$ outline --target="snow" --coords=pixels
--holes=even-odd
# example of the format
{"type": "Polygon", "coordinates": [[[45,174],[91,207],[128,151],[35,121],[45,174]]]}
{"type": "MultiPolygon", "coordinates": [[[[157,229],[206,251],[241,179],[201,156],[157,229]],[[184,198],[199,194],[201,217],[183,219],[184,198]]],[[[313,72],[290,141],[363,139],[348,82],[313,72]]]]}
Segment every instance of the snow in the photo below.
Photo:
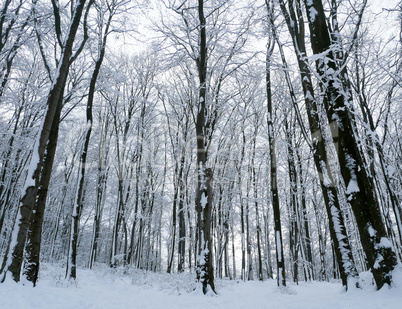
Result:
{"type": "Polygon", "coordinates": [[[282,254],[281,256],[282,251],[281,244],[280,231],[276,231],[276,245],[278,257],[278,261],[281,262],[282,260],[282,254]]]}
{"type": "Polygon", "coordinates": [[[335,75],[335,70],[331,68],[328,68],[326,72],[326,75],[335,75]]]}
{"type": "Polygon", "coordinates": [[[312,6],[309,9],[309,14],[311,22],[314,23],[317,15],[318,15],[318,13],[316,9],[312,6]]]}
{"type": "MultiPolygon", "coordinates": [[[[24,196],[26,192],[27,188],[36,186],[35,185],[35,177],[34,175],[39,163],[40,159],[39,150],[41,134],[42,133],[46,117],[43,117],[38,133],[36,137],[35,142],[33,148],[34,150],[32,155],[30,161],[26,177],[24,186],[21,192],[21,195],[24,196]]],[[[49,106],[47,106],[45,112],[44,110],[44,115],[47,115],[49,106]]]]}
{"type": "Polygon", "coordinates": [[[384,248],[392,248],[392,244],[390,240],[389,239],[385,237],[381,237],[379,245],[384,248]]]}
{"type": "Polygon", "coordinates": [[[352,179],[349,182],[349,183],[347,187],[346,194],[349,195],[353,193],[359,192],[360,190],[356,181],[352,179]]]}
{"type": "Polygon", "coordinates": [[[371,237],[375,237],[376,233],[377,233],[375,229],[370,225],[369,227],[368,225],[368,230],[369,234],[371,237]]]}
{"type": "Polygon", "coordinates": [[[380,264],[384,259],[382,255],[380,253],[379,255],[378,253],[377,258],[373,266],[374,269],[377,269],[381,267],[381,264],[380,264]]]}
{"type": "Polygon", "coordinates": [[[202,209],[206,209],[205,208],[208,202],[208,198],[205,193],[206,192],[202,192],[200,204],[201,204],[202,209]]]}
{"type": "Polygon", "coordinates": [[[394,273],[394,282],[392,288],[386,287],[376,292],[368,275],[361,276],[367,279],[362,285],[364,289],[355,289],[345,292],[339,282],[319,282],[294,284],[289,282],[287,288],[293,293],[289,293],[278,288],[274,279],[262,282],[254,281],[244,282],[240,280],[215,280],[218,295],[209,294],[205,296],[198,290],[194,290],[196,286],[195,275],[190,273],[176,274],[163,274],[123,269],[113,269],[97,266],[95,270],[77,269],[78,281],[74,284],[64,281],[64,268],[44,264],[38,286],[34,288],[9,281],[0,285],[0,308],[15,309],[70,309],[111,308],[122,309],[127,308],[134,309],[169,308],[182,309],[228,308],[232,309],[249,308],[257,309],[261,308],[290,309],[318,308],[335,309],[353,308],[376,309],[380,308],[395,309],[400,308],[402,301],[402,265],[398,265],[394,273]]]}

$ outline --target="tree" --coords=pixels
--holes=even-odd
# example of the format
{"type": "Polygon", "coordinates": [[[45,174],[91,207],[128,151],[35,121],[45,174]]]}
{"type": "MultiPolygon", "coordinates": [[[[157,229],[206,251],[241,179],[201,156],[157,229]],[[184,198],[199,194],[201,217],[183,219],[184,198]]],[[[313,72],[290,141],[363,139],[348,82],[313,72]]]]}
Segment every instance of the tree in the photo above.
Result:
{"type": "Polygon", "coordinates": [[[250,16],[246,16],[240,23],[236,23],[236,28],[232,31],[233,20],[229,8],[231,8],[228,2],[210,2],[200,0],[196,2],[181,2],[176,4],[174,0],[165,6],[175,14],[176,22],[168,24],[163,16],[156,26],[159,32],[163,33],[168,39],[167,51],[171,52],[169,64],[173,66],[184,61],[191,69],[190,74],[198,79],[196,88],[197,96],[191,111],[196,133],[197,150],[196,169],[198,174],[196,196],[197,229],[196,233],[197,277],[202,284],[204,292],[207,292],[207,286],[213,284],[212,242],[209,238],[211,225],[209,221],[212,214],[211,196],[212,188],[207,189],[207,185],[212,185],[211,179],[206,179],[206,173],[211,177],[213,171],[209,162],[208,155],[217,123],[228,98],[222,96],[222,91],[227,85],[231,74],[251,58],[244,57],[241,52],[247,39],[247,33],[250,23],[250,16]]]}
{"type": "Polygon", "coordinates": [[[29,29],[29,24],[32,19],[32,14],[34,9],[28,9],[27,1],[22,0],[14,2],[10,0],[7,0],[3,2],[0,13],[0,59],[1,63],[0,76],[0,101],[3,96],[8,81],[10,77],[12,67],[18,51],[23,44],[25,40],[31,36],[31,29],[29,29]],[[25,9],[29,13],[24,13],[25,9]]]}
{"type": "Polygon", "coordinates": [[[42,228],[48,192],[49,184],[51,179],[53,166],[58,139],[60,121],[63,104],[68,104],[72,97],[72,94],[77,90],[75,86],[79,84],[80,80],[75,80],[71,83],[75,84],[66,96],[61,97],[56,110],[55,117],[49,135],[49,140],[46,146],[46,150],[44,158],[41,176],[39,182],[39,186],[36,200],[34,206],[28,230],[25,251],[25,255],[23,275],[26,280],[31,282],[35,286],[38,278],[40,261],[40,252],[42,236],[42,228]]]}
{"type": "MultiPolygon", "coordinates": [[[[176,225],[178,218],[179,231],[178,246],[178,272],[183,272],[185,268],[186,242],[186,219],[185,221],[186,210],[189,206],[186,202],[186,189],[188,186],[188,176],[192,159],[191,150],[189,149],[192,132],[192,121],[190,112],[193,104],[194,96],[191,76],[188,66],[183,63],[173,75],[179,75],[183,74],[183,78],[172,79],[172,82],[168,85],[164,95],[160,94],[165,111],[171,148],[172,158],[174,162],[173,175],[173,191],[171,239],[168,256],[168,265],[167,272],[171,273],[175,249],[176,225]],[[174,90],[174,94],[168,94],[171,86],[174,90]],[[166,105],[165,101],[169,102],[166,105]]],[[[191,266],[191,255],[188,260],[191,266]]]]}
{"type": "MultiPolygon", "coordinates": [[[[74,58],[73,51],[73,47],[75,39],[80,23],[86,0],[79,0],[73,8],[72,15],[62,48],[62,52],[60,56],[60,61],[55,74],[55,79],[49,92],[47,100],[47,109],[39,132],[37,138],[33,147],[33,151],[21,196],[19,204],[18,214],[14,225],[12,237],[8,246],[1,270],[0,282],[5,282],[8,273],[16,283],[20,280],[20,276],[24,250],[27,234],[28,227],[30,223],[33,209],[38,190],[45,150],[49,139],[49,135],[55,116],[58,105],[63,95],[67,77],[71,63],[74,58]]],[[[58,37],[61,42],[61,31],[58,31],[58,37]]],[[[58,5],[54,5],[55,10],[58,9],[58,5]]],[[[55,15],[57,25],[57,15],[55,15]]]]}
{"type": "MultiPolygon", "coordinates": [[[[283,248],[283,244],[281,223],[280,212],[279,195],[277,183],[277,169],[275,147],[275,141],[273,125],[272,93],[271,78],[271,70],[270,66],[272,53],[275,45],[272,38],[268,45],[266,57],[266,81],[267,103],[267,111],[268,109],[267,118],[268,128],[269,148],[270,164],[271,196],[271,201],[273,210],[274,222],[275,243],[276,247],[277,277],[277,283],[279,287],[285,287],[286,285],[285,260],[283,248]]],[[[268,11],[268,14],[272,14],[270,3],[266,2],[268,11]]]]}
{"type": "MultiPolygon", "coordinates": [[[[314,162],[318,173],[320,185],[323,193],[329,224],[331,238],[334,243],[334,247],[341,274],[342,283],[347,289],[348,281],[357,281],[357,272],[350,246],[342,214],[339,194],[334,177],[335,175],[330,163],[328,150],[326,144],[325,133],[322,120],[320,116],[318,105],[314,92],[311,69],[306,59],[307,55],[305,43],[305,36],[304,19],[302,14],[300,1],[289,1],[287,8],[283,0],[279,1],[281,10],[286,22],[292,41],[297,59],[309,124],[311,140],[308,137],[301,119],[299,109],[296,103],[295,93],[288,74],[285,72],[290,94],[300,126],[313,154],[314,162]]],[[[282,48],[282,44],[278,43],[283,64],[287,69],[287,62],[282,48]]],[[[277,32],[273,32],[274,36],[278,42],[277,32]]],[[[274,20],[272,16],[270,24],[274,25],[274,20]]],[[[271,28],[275,31],[275,25],[271,28]]]]}
{"type": "Polygon", "coordinates": [[[97,118],[100,125],[98,153],[98,165],[95,208],[93,229],[90,252],[89,263],[89,268],[92,268],[97,259],[98,251],[98,247],[101,229],[101,224],[105,202],[108,176],[110,168],[109,163],[110,158],[109,153],[111,138],[111,134],[110,111],[104,106],[98,113],[97,118]]]}
{"type": "Polygon", "coordinates": [[[124,1],[111,0],[111,2],[107,1],[98,3],[96,7],[98,18],[98,36],[97,57],[95,61],[95,66],[91,76],[88,93],[88,97],[86,109],[86,127],[82,150],[80,156],[79,169],[80,169],[76,196],[77,198],[73,207],[73,211],[69,255],[67,264],[66,277],[69,279],[76,279],[76,265],[77,247],[79,222],[83,206],[84,196],[84,187],[85,173],[87,168],[86,164],[93,123],[93,105],[97,81],[106,51],[107,38],[111,32],[110,28],[114,17],[118,12],[120,6],[126,2],[124,1]]]}
{"type": "Polygon", "coordinates": [[[197,266],[196,264],[197,279],[202,285],[202,290],[205,295],[210,288],[215,293],[213,262],[212,255],[211,221],[213,194],[212,183],[213,177],[211,169],[207,167],[208,144],[210,142],[213,119],[209,119],[207,98],[207,46],[206,19],[204,13],[204,0],[198,0],[199,36],[199,54],[196,59],[199,82],[198,105],[198,111],[196,115],[195,125],[197,141],[197,157],[196,164],[198,179],[196,198],[197,227],[196,236],[196,242],[197,266]]]}
{"type": "MultiPolygon", "coordinates": [[[[342,176],[346,186],[346,195],[355,216],[360,235],[363,248],[377,285],[378,290],[385,284],[391,284],[392,278],[391,274],[397,262],[395,253],[392,248],[382,218],[379,202],[374,188],[373,179],[369,177],[366,163],[360,151],[358,143],[358,134],[354,117],[350,85],[347,68],[344,64],[348,57],[349,50],[344,51],[340,41],[340,35],[337,17],[337,2],[332,0],[330,17],[332,22],[332,30],[328,26],[322,0],[304,1],[309,23],[311,46],[315,55],[319,55],[316,61],[316,70],[320,78],[319,83],[321,90],[324,95],[323,100],[333,140],[336,145],[337,154],[342,176]]],[[[357,34],[367,1],[363,1],[359,11],[358,21],[352,39],[356,39],[357,34]]]]}

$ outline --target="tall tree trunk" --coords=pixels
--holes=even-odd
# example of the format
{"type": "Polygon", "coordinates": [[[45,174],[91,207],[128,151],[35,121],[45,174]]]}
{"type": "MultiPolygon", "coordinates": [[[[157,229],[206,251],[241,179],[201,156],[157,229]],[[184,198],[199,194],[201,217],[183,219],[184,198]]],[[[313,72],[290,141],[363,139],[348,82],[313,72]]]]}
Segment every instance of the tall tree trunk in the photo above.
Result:
{"type": "Polygon", "coordinates": [[[246,140],[244,127],[243,130],[242,148],[239,163],[238,161],[237,171],[239,179],[238,181],[238,185],[240,209],[240,217],[241,239],[241,278],[244,282],[246,279],[246,244],[245,221],[245,215],[244,202],[242,186],[242,175],[241,171],[245,152],[245,146],[246,140]]]}
{"type": "Polygon", "coordinates": [[[197,150],[197,165],[198,179],[196,199],[197,227],[197,242],[196,246],[197,258],[197,264],[196,269],[197,275],[197,279],[202,285],[202,289],[205,295],[210,288],[215,293],[213,262],[212,255],[211,221],[213,196],[212,183],[212,170],[206,167],[207,159],[207,147],[212,129],[208,125],[209,121],[207,113],[207,108],[206,103],[207,99],[207,87],[206,83],[207,67],[207,48],[206,25],[206,19],[204,15],[204,0],[198,0],[198,16],[200,24],[199,29],[199,55],[196,60],[197,64],[199,81],[199,98],[196,120],[197,150]]]}
{"type": "MultiPolygon", "coordinates": [[[[91,269],[96,261],[97,257],[98,246],[100,233],[101,223],[105,198],[106,193],[106,189],[108,174],[108,169],[107,165],[108,159],[108,153],[109,143],[107,142],[108,136],[107,138],[108,133],[109,123],[108,119],[105,119],[104,129],[101,130],[98,154],[98,172],[97,176],[96,197],[95,212],[94,217],[93,230],[91,242],[89,262],[89,268],[91,269]]],[[[99,116],[100,121],[104,120],[99,116]]]]}
{"type": "MultiPolygon", "coordinates": [[[[263,273],[262,260],[261,239],[261,231],[259,213],[259,204],[257,199],[258,197],[257,178],[254,164],[252,164],[252,176],[253,180],[254,196],[253,195],[256,215],[256,227],[257,247],[258,272],[257,270],[258,277],[258,280],[263,281],[263,273]]],[[[254,140],[253,146],[253,150],[255,153],[256,139],[254,139],[254,140]]]]}
{"type": "Polygon", "coordinates": [[[274,220],[274,227],[276,250],[277,274],[277,283],[279,287],[286,287],[285,261],[283,247],[280,212],[279,195],[277,184],[277,170],[275,148],[275,141],[273,129],[273,123],[271,81],[271,70],[270,66],[271,62],[271,58],[274,46],[274,42],[271,41],[267,50],[266,61],[266,81],[267,103],[268,114],[267,114],[269,146],[271,185],[271,198],[274,220]]]}
{"type": "MultiPolygon", "coordinates": [[[[336,147],[341,173],[347,187],[346,195],[354,213],[360,235],[361,241],[378,290],[385,284],[392,284],[392,272],[397,262],[396,255],[388,238],[382,216],[373,181],[369,176],[367,170],[367,165],[359,149],[357,131],[353,114],[349,80],[345,63],[346,59],[342,52],[342,47],[338,40],[331,40],[331,35],[338,36],[337,28],[334,29],[335,33],[330,33],[327,24],[324,9],[321,0],[308,1],[304,0],[310,27],[311,46],[314,54],[325,54],[325,60],[321,56],[316,61],[317,72],[320,79],[319,84],[324,95],[323,99],[331,131],[332,137],[336,147]]],[[[365,7],[365,0],[359,15],[359,23],[365,7]]],[[[332,1],[332,10],[336,11],[336,4],[332,1]]],[[[356,28],[356,36],[358,28],[359,24],[356,28]]]]}
{"type": "MultiPolygon", "coordinates": [[[[305,62],[307,57],[304,38],[304,22],[299,0],[295,4],[293,0],[289,1],[288,10],[285,5],[284,0],[279,0],[280,7],[286,21],[296,52],[306,107],[311,137],[310,147],[313,153],[314,162],[317,170],[327,212],[331,238],[334,243],[336,255],[338,261],[343,285],[347,288],[349,279],[357,280],[357,272],[346,231],[341,210],[338,194],[331,169],[329,158],[325,144],[323,130],[318,107],[314,95],[314,89],[309,64],[305,62]]],[[[289,75],[285,72],[293,103],[295,107],[297,101],[294,97],[294,92],[289,79],[289,75]]],[[[287,69],[287,66],[281,44],[278,42],[281,54],[282,60],[287,69]]],[[[274,37],[278,40],[273,19],[271,17],[271,21],[274,37]]],[[[298,107],[295,112],[298,113],[298,107]]]]}
{"type": "Polygon", "coordinates": [[[301,161],[300,149],[296,146],[296,153],[297,163],[299,167],[300,182],[301,192],[301,220],[303,228],[302,242],[304,243],[303,248],[304,246],[306,250],[305,255],[305,264],[304,270],[305,274],[305,281],[310,281],[314,279],[314,275],[312,270],[314,261],[313,260],[312,248],[310,234],[309,220],[307,211],[306,198],[306,190],[304,185],[302,159],[301,161]]]}
{"type": "Polygon", "coordinates": [[[28,226],[29,226],[34,205],[37,195],[44,155],[50,132],[55,116],[58,103],[63,94],[73,54],[73,45],[80,22],[86,0],[78,0],[73,11],[73,15],[63,48],[62,56],[55,74],[56,78],[49,92],[47,100],[47,108],[33,148],[33,152],[24,186],[21,193],[22,197],[19,203],[18,213],[13,230],[12,237],[5,254],[0,276],[0,282],[4,282],[8,273],[16,283],[20,280],[20,276],[23,257],[24,248],[26,241],[28,226]]]}
{"type": "Polygon", "coordinates": [[[234,221],[232,216],[231,225],[231,232],[232,248],[232,252],[233,270],[233,279],[235,280],[237,278],[236,265],[235,245],[234,232],[235,234],[234,227],[234,221]]]}
{"type": "MultiPolygon", "coordinates": [[[[171,273],[173,264],[175,247],[176,243],[176,238],[177,216],[177,205],[179,197],[179,183],[177,182],[181,181],[180,177],[178,175],[174,185],[174,192],[172,208],[172,223],[170,235],[170,242],[168,258],[168,262],[167,273],[171,273]]],[[[177,175],[177,172],[180,167],[178,162],[176,162],[176,164],[175,171],[177,175]]]]}
{"type": "Polygon", "coordinates": [[[38,191],[38,195],[34,207],[34,212],[31,217],[31,222],[28,229],[27,240],[25,249],[26,253],[24,265],[23,276],[35,286],[38,277],[40,262],[40,250],[42,231],[42,227],[47,196],[51,175],[57,144],[60,118],[63,102],[63,97],[60,97],[58,106],[57,107],[54,120],[49,135],[49,140],[47,144],[38,191]]]}
{"type": "MultiPolygon", "coordinates": [[[[180,179],[179,188],[180,192],[179,199],[179,207],[178,211],[179,211],[178,215],[179,219],[179,230],[178,253],[178,272],[183,272],[185,268],[185,260],[186,238],[186,233],[185,214],[184,210],[185,194],[185,190],[184,179],[180,179]]],[[[184,162],[185,160],[184,155],[181,160],[181,165],[184,166],[184,162]]]]}
{"type": "Polygon", "coordinates": [[[85,174],[87,167],[86,165],[89,145],[93,123],[93,104],[97,81],[104,57],[106,48],[107,37],[109,33],[109,29],[113,15],[113,14],[110,10],[107,22],[102,36],[102,27],[100,27],[98,53],[98,57],[95,62],[95,67],[91,77],[89,90],[88,93],[88,99],[86,109],[86,129],[82,151],[80,157],[80,169],[75,203],[73,207],[73,211],[71,233],[69,255],[67,263],[66,277],[69,279],[76,279],[76,265],[77,247],[79,223],[81,212],[83,207],[85,174]]]}
{"type": "Polygon", "coordinates": [[[267,273],[267,277],[273,279],[273,274],[271,258],[271,252],[269,236],[269,220],[268,218],[269,206],[268,204],[267,210],[267,214],[264,214],[264,230],[265,250],[265,264],[267,273]]]}
{"type": "MultiPolygon", "coordinates": [[[[249,205],[249,188],[247,188],[247,200],[245,204],[246,208],[245,209],[246,229],[246,241],[247,261],[247,280],[253,280],[253,270],[252,263],[251,246],[250,231],[250,227],[249,212],[250,214],[249,205]]],[[[246,185],[249,187],[250,184],[246,185]]]]}
{"type": "Polygon", "coordinates": [[[293,282],[298,283],[298,252],[300,244],[299,241],[299,237],[300,229],[298,220],[297,179],[294,151],[292,139],[293,132],[290,131],[288,120],[286,115],[284,120],[285,132],[287,144],[287,151],[288,171],[290,187],[289,198],[289,215],[290,227],[289,236],[290,240],[289,244],[292,258],[293,274],[293,282]]]}

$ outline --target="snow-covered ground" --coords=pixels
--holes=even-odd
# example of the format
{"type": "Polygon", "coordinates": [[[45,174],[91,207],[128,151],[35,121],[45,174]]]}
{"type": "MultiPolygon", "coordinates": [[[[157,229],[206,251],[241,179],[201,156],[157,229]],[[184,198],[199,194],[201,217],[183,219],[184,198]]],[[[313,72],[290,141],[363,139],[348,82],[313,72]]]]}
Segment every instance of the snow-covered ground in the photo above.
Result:
{"type": "Polygon", "coordinates": [[[79,268],[77,281],[74,285],[64,282],[64,269],[50,265],[42,265],[41,279],[37,287],[33,288],[12,282],[0,283],[0,309],[29,309],[33,308],[42,309],[57,309],[62,308],[77,309],[102,308],[113,309],[128,308],[132,309],[143,308],[180,308],[193,309],[228,308],[232,309],[239,308],[255,309],[260,308],[306,308],[345,309],[349,308],[358,309],[397,309],[402,308],[402,264],[394,272],[394,282],[392,288],[386,287],[377,292],[368,283],[360,290],[343,291],[339,282],[330,283],[326,282],[302,283],[298,285],[290,284],[286,291],[279,291],[274,280],[262,282],[244,282],[240,281],[216,280],[217,296],[205,296],[197,291],[193,291],[195,286],[193,274],[159,274],[130,270],[126,272],[122,269],[112,270],[105,267],[99,267],[92,271],[79,268]]]}

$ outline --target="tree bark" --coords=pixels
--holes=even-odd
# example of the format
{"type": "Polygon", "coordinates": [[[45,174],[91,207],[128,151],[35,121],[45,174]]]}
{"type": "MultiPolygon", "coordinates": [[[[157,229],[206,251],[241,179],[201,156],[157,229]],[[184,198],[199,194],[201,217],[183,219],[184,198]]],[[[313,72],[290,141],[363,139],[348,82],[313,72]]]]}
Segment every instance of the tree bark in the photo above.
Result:
{"type": "Polygon", "coordinates": [[[71,57],[73,53],[73,45],[80,22],[86,0],[78,0],[75,7],[69,29],[62,52],[61,60],[55,74],[56,78],[49,92],[47,103],[47,108],[44,116],[43,121],[33,148],[33,152],[25,182],[22,192],[22,197],[19,204],[18,213],[14,226],[11,240],[6,251],[1,271],[0,282],[4,282],[8,273],[16,283],[20,280],[20,275],[23,258],[24,247],[26,242],[27,232],[38,190],[42,167],[44,154],[60,97],[62,97],[68,74],[71,63],[71,57]]]}
{"type": "Polygon", "coordinates": [[[49,184],[50,182],[52,169],[57,145],[59,126],[60,116],[62,108],[63,98],[60,97],[55,116],[50,132],[43,164],[37,199],[34,206],[34,212],[31,218],[31,222],[29,226],[25,251],[26,251],[25,258],[23,276],[35,286],[38,278],[40,262],[40,248],[42,236],[42,226],[44,215],[49,184]]]}
{"type": "MultiPolygon", "coordinates": [[[[341,274],[342,284],[347,288],[349,278],[356,280],[357,276],[357,272],[346,231],[339,200],[338,193],[334,182],[328,155],[325,143],[319,111],[316,100],[314,96],[314,89],[309,65],[305,62],[307,57],[304,38],[304,21],[300,6],[300,1],[289,1],[288,10],[285,5],[284,1],[280,0],[280,7],[286,21],[293,43],[296,53],[300,74],[306,107],[311,137],[310,147],[313,153],[314,162],[319,176],[320,186],[322,190],[328,217],[331,238],[334,243],[335,250],[341,274]]],[[[291,87],[291,83],[288,76],[287,84],[291,90],[291,97],[294,97],[294,92],[291,87]]],[[[287,65],[283,52],[280,53],[284,64],[287,65]]],[[[276,32],[273,36],[277,37],[276,32]]],[[[272,19],[271,24],[274,24],[272,19]]],[[[297,100],[293,99],[294,103],[297,100]]]]}
{"type": "MultiPolygon", "coordinates": [[[[178,252],[178,272],[183,272],[185,268],[185,259],[186,237],[186,232],[185,215],[184,210],[185,194],[185,190],[184,181],[180,176],[179,187],[180,192],[179,197],[179,205],[178,209],[179,225],[179,229],[178,252]]],[[[184,168],[185,159],[184,154],[181,160],[181,168],[184,168]]]]}
{"type": "Polygon", "coordinates": [[[274,220],[274,227],[276,250],[277,274],[277,285],[280,287],[285,287],[286,285],[285,261],[283,247],[280,212],[279,194],[277,184],[277,171],[275,147],[275,141],[273,129],[272,99],[271,80],[271,67],[270,69],[271,58],[274,46],[274,42],[271,42],[267,50],[266,61],[266,81],[267,103],[268,114],[267,114],[269,146],[270,167],[271,193],[271,198],[274,220]]]}
{"type": "MultiPolygon", "coordinates": [[[[336,147],[341,173],[347,187],[346,195],[355,216],[360,235],[361,241],[378,290],[385,284],[392,284],[392,272],[397,262],[396,255],[388,238],[374,187],[373,180],[368,176],[367,165],[359,149],[357,132],[353,115],[349,78],[347,74],[346,66],[343,66],[344,56],[339,41],[331,41],[331,35],[339,35],[339,33],[331,33],[326,23],[326,18],[321,0],[308,1],[304,0],[309,22],[311,46],[315,55],[326,55],[316,60],[317,72],[320,78],[319,84],[324,94],[323,98],[333,140],[336,147]]],[[[359,14],[363,14],[365,5],[364,1],[363,8],[359,14]]]]}
{"type": "Polygon", "coordinates": [[[198,108],[196,118],[197,156],[197,165],[198,179],[196,199],[197,229],[197,242],[196,246],[197,258],[197,265],[196,267],[197,279],[202,285],[202,290],[205,295],[210,288],[215,293],[213,262],[212,255],[211,221],[213,196],[212,183],[212,170],[206,167],[207,159],[207,148],[210,131],[209,123],[211,123],[207,117],[207,87],[206,83],[207,67],[207,48],[206,25],[206,19],[204,15],[204,0],[198,0],[199,36],[199,55],[196,61],[198,70],[199,84],[198,108]]]}

